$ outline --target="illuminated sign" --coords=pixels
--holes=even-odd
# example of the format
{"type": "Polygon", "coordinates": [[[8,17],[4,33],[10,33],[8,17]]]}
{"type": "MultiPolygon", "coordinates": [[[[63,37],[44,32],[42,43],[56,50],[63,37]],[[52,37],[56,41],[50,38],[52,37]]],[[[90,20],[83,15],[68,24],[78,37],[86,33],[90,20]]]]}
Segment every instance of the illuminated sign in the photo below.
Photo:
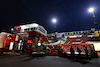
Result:
{"type": "Polygon", "coordinates": [[[94,45],[95,51],[100,51],[100,43],[93,43],[94,45]]]}
{"type": "Polygon", "coordinates": [[[21,29],[25,29],[34,27],[38,27],[38,24],[34,23],[33,24],[21,25],[20,24],[21,29]]]}
{"type": "Polygon", "coordinates": [[[94,46],[95,51],[100,51],[100,42],[95,42],[97,41],[94,42],[88,41],[88,43],[92,43],[94,46]]]}

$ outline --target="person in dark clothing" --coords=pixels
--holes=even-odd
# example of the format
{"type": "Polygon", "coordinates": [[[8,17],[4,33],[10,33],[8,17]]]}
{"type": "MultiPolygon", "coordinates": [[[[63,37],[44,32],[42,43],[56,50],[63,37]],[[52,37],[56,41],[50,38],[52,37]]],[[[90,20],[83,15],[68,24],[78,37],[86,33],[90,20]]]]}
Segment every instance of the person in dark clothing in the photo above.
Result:
{"type": "Polygon", "coordinates": [[[87,60],[88,58],[88,50],[86,46],[85,48],[85,52],[87,60]]]}
{"type": "Polygon", "coordinates": [[[79,53],[79,59],[81,56],[80,55],[81,51],[77,46],[77,50],[79,53]]]}
{"type": "Polygon", "coordinates": [[[23,41],[21,42],[23,42],[22,53],[24,53],[25,49],[26,51],[27,39],[24,37],[23,41]]]}
{"type": "Polygon", "coordinates": [[[75,52],[73,48],[72,49],[72,45],[70,49],[71,54],[71,58],[74,59],[74,52],[75,52]]]}

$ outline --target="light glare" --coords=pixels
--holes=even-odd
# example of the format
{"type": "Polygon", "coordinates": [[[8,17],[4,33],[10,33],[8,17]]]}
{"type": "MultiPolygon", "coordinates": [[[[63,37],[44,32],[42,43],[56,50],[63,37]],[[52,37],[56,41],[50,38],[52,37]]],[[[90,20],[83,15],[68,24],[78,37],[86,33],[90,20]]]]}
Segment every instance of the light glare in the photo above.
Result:
{"type": "Polygon", "coordinates": [[[53,19],[52,22],[55,23],[56,23],[56,19],[53,19]]]}
{"type": "Polygon", "coordinates": [[[15,29],[11,28],[11,32],[12,31],[15,29]]]}
{"type": "Polygon", "coordinates": [[[94,8],[91,8],[87,11],[92,12],[94,11],[94,8]]]}

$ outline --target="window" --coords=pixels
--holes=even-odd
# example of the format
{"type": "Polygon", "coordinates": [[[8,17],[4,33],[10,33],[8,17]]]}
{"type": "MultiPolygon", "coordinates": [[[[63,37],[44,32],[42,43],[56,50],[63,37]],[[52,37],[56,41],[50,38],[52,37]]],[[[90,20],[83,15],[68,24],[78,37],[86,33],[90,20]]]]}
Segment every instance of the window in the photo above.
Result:
{"type": "Polygon", "coordinates": [[[78,32],[75,33],[78,34],[78,32]]]}
{"type": "Polygon", "coordinates": [[[44,33],[46,32],[41,28],[39,26],[39,30],[44,33]]]}
{"type": "Polygon", "coordinates": [[[81,32],[78,33],[81,34],[81,32]]]}
{"type": "Polygon", "coordinates": [[[75,34],[75,32],[72,33],[75,34]]]}
{"type": "Polygon", "coordinates": [[[31,31],[35,30],[33,29],[35,28],[31,28],[31,31]]]}
{"type": "Polygon", "coordinates": [[[27,32],[27,29],[24,29],[24,32],[27,32]]]}

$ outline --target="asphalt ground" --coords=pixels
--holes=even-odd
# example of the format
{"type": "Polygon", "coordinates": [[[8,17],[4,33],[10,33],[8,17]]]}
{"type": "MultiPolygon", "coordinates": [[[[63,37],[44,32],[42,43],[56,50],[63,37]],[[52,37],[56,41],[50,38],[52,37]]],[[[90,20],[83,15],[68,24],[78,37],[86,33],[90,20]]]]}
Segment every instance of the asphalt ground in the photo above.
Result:
{"type": "Polygon", "coordinates": [[[21,55],[17,53],[5,53],[1,55],[0,56],[0,67],[100,67],[100,58],[97,58],[90,60],[91,61],[87,63],[83,61],[75,61],[71,59],[61,57],[57,56],[53,56],[43,55],[31,55],[27,54],[21,55]]]}

